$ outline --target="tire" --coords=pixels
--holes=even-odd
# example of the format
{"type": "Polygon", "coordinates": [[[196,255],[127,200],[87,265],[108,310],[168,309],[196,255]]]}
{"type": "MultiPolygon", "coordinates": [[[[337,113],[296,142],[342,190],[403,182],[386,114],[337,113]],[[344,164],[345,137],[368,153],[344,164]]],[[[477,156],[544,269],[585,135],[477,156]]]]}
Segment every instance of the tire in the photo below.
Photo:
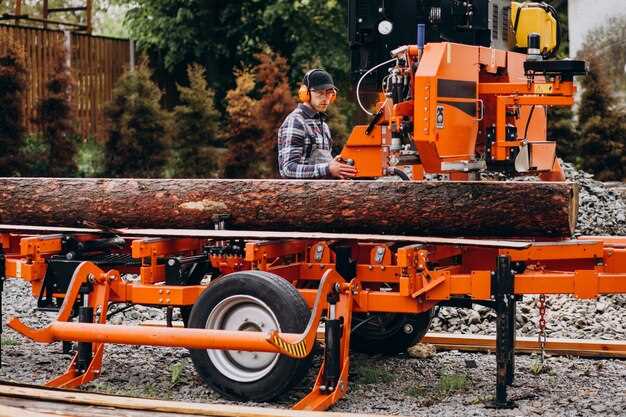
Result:
{"type": "MultiPolygon", "coordinates": [[[[270,273],[259,271],[243,271],[226,275],[211,283],[201,294],[192,308],[189,320],[189,328],[205,328],[254,331],[269,331],[274,329],[287,333],[302,333],[306,327],[310,314],[305,302],[297,290],[283,278],[270,273]]],[[[302,379],[310,365],[311,356],[301,360],[266,352],[253,353],[240,351],[200,350],[191,350],[191,358],[196,370],[204,382],[226,398],[261,402],[273,399],[290,388],[295,383],[302,379]]]]}
{"type": "Polygon", "coordinates": [[[354,314],[351,338],[351,347],[356,351],[364,353],[370,353],[395,354],[403,352],[408,348],[418,342],[427,333],[432,317],[432,310],[418,314],[376,313],[364,314],[354,314]]]}

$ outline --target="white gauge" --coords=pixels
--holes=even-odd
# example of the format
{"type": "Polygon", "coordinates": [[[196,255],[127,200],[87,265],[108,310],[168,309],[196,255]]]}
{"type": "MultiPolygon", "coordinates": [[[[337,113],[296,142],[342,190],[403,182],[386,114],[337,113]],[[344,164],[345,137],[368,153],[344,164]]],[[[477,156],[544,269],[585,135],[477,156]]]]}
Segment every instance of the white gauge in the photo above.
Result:
{"type": "Polygon", "coordinates": [[[391,21],[385,20],[383,20],[379,22],[378,27],[378,32],[383,35],[388,35],[392,32],[393,28],[393,25],[391,21]]]}

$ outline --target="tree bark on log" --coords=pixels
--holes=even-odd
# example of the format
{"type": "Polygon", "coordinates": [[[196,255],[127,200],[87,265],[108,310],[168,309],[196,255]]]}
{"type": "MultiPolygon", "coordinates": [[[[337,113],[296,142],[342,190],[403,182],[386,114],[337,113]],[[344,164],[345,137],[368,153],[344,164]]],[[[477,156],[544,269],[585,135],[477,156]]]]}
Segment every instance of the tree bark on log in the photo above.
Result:
{"type": "Polygon", "coordinates": [[[74,227],[88,221],[108,227],[201,229],[213,227],[213,215],[229,214],[228,228],[238,230],[308,231],[326,232],[446,236],[543,237],[572,235],[576,222],[578,191],[576,184],[561,182],[415,182],[271,180],[134,179],[0,178],[0,224],[11,224],[74,227]]]}

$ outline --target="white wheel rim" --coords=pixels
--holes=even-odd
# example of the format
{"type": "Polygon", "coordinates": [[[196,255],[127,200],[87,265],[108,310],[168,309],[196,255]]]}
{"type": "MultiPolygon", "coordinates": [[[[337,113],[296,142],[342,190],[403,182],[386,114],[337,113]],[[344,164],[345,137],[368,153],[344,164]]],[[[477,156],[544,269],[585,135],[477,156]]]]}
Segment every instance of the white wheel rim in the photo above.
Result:
{"type": "MultiPolygon", "coordinates": [[[[281,330],[278,321],[270,308],[262,301],[255,297],[247,295],[234,295],[223,300],[215,306],[209,314],[206,323],[206,329],[213,329],[239,331],[254,331],[269,332],[273,330],[281,330]]],[[[252,352],[233,350],[216,350],[212,349],[207,351],[210,360],[220,373],[230,379],[240,382],[252,382],[257,381],[267,375],[275,366],[279,358],[279,354],[267,352],[252,352]]]]}

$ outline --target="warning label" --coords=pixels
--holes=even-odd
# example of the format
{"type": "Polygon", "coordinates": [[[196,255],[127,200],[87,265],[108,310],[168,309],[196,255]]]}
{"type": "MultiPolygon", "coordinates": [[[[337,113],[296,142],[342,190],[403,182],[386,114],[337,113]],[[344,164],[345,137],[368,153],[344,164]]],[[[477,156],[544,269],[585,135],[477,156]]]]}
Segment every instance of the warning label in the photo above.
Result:
{"type": "Polygon", "coordinates": [[[440,129],[444,127],[444,107],[440,105],[439,104],[436,108],[436,128],[440,129]]]}

